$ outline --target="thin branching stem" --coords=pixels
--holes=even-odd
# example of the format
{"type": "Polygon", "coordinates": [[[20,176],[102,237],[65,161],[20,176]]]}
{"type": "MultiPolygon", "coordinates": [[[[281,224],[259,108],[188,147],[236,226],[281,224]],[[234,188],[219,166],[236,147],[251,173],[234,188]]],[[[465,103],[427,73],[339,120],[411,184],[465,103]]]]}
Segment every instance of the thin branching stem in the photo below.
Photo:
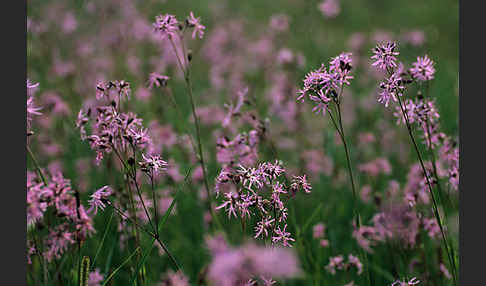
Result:
{"type": "MultiPolygon", "coordinates": [[[[171,45],[176,55],[179,66],[184,75],[187,90],[190,101],[192,116],[194,121],[196,133],[196,138],[198,149],[198,154],[203,174],[203,179],[205,188],[207,195],[207,201],[208,199],[207,207],[213,219],[217,223],[220,228],[222,227],[212,207],[212,198],[209,186],[206,167],[203,153],[200,132],[200,123],[196,111],[195,103],[193,94],[192,85],[189,68],[189,64],[184,68],[172,38],[170,38],[171,45]]],[[[186,54],[185,50],[183,50],[183,58],[185,58],[186,54]]],[[[184,40],[180,38],[181,42],[184,40]]]]}
{"type": "Polygon", "coordinates": [[[456,272],[456,268],[454,259],[451,255],[449,248],[448,242],[446,236],[441,220],[436,200],[430,180],[429,175],[425,167],[422,157],[415,139],[413,133],[408,116],[405,109],[406,107],[403,106],[400,96],[397,96],[400,108],[405,121],[408,133],[415,150],[421,166],[423,171],[424,176],[426,179],[427,185],[432,198],[433,206],[433,211],[440,229],[443,243],[447,253],[449,261],[453,269],[453,274],[454,284],[457,284],[456,272]]]}

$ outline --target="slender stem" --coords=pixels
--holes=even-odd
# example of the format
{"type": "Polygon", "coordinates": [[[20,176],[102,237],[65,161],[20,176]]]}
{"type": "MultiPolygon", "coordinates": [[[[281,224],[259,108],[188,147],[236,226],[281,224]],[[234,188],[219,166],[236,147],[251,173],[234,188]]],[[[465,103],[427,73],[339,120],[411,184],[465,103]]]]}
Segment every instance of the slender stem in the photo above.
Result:
{"type": "Polygon", "coordinates": [[[36,169],[44,184],[47,186],[47,181],[44,176],[42,171],[33,153],[28,145],[26,145],[27,150],[33,162],[36,169]]]}
{"type": "Polygon", "coordinates": [[[155,234],[148,230],[144,227],[139,224],[134,220],[128,216],[127,216],[118,208],[113,204],[111,202],[109,205],[115,210],[116,210],[119,215],[124,219],[126,219],[128,220],[136,226],[136,228],[140,229],[147,233],[148,235],[153,236],[155,234]]]}
{"type": "Polygon", "coordinates": [[[346,156],[350,180],[351,182],[354,199],[356,200],[356,191],[352,170],[351,165],[349,152],[346,140],[342,123],[342,119],[340,106],[339,101],[337,104],[339,120],[339,124],[341,131],[341,138],[343,142],[344,147],[346,156]]]}
{"type": "Polygon", "coordinates": [[[160,239],[158,235],[155,235],[154,237],[159,244],[163,249],[168,256],[169,258],[176,268],[176,269],[178,272],[181,268],[177,262],[175,258],[171,253],[166,246],[160,239]]]}
{"type": "MultiPolygon", "coordinates": [[[[217,223],[221,228],[221,225],[211,205],[212,199],[209,187],[206,170],[205,162],[203,153],[202,148],[200,132],[200,123],[196,111],[191,81],[189,69],[189,65],[184,69],[178,54],[174,42],[170,37],[170,41],[176,55],[180,68],[184,74],[184,77],[190,101],[192,114],[195,124],[197,145],[198,145],[199,160],[201,165],[204,180],[204,185],[207,193],[208,209],[212,217],[217,223]]],[[[184,55],[185,57],[185,51],[183,51],[184,55]]]]}
{"type": "Polygon", "coordinates": [[[398,97],[397,95],[402,114],[404,117],[409,136],[412,142],[417,155],[424,174],[433,203],[433,208],[436,219],[440,229],[443,242],[445,248],[447,252],[449,260],[453,269],[453,274],[454,284],[457,284],[456,271],[455,261],[451,255],[446,237],[440,217],[435,196],[433,190],[429,177],[428,173],[423,162],[423,160],[414,137],[410,123],[408,117],[401,100],[399,95],[398,97]]]}
{"type": "MultiPolygon", "coordinates": [[[[431,158],[433,170],[433,174],[436,180],[437,190],[438,188],[439,197],[443,203],[444,199],[442,198],[443,192],[441,186],[436,164],[436,160],[435,153],[432,147],[431,134],[432,136],[431,132],[430,125],[427,117],[426,122],[426,128],[427,132],[426,136],[428,140],[428,148],[431,158]]],[[[451,206],[450,198],[446,194],[447,201],[451,206]]]]}
{"type": "Polygon", "coordinates": [[[138,185],[138,183],[136,179],[135,174],[132,178],[132,179],[134,182],[138,196],[142,204],[142,206],[146,215],[148,219],[149,223],[154,231],[155,231],[156,227],[153,223],[151,219],[148,211],[144,202],[143,198],[141,194],[141,191],[138,185]]]}
{"type": "Polygon", "coordinates": [[[154,208],[155,227],[155,232],[158,236],[159,233],[158,228],[159,223],[158,212],[157,201],[157,197],[154,186],[153,170],[151,170],[150,179],[151,182],[152,196],[154,208]]]}

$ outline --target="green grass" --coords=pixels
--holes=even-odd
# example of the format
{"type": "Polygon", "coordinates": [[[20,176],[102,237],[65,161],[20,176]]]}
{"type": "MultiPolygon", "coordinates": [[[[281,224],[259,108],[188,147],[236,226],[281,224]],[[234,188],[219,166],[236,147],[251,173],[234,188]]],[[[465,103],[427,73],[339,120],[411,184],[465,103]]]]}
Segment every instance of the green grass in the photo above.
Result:
{"type": "MultiPolygon", "coordinates": [[[[441,117],[441,127],[446,134],[454,136],[458,135],[458,53],[459,49],[458,0],[409,1],[365,0],[342,0],[341,13],[336,19],[325,19],[316,7],[320,1],[264,1],[258,0],[236,1],[205,1],[169,0],[165,1],[135,1],[138,11],[151,22],[157,14],[171,13],[182,19],[192,10],[207,27],[206,36],[223,23],[223,19],[244,19],[246,32],[249,38],[257,39],[273,14],[284,13],[290,17],[290,30],[280,45],[304,53],[306,60],[305,67],[295,71],[299,80],[309,71],[347,48],[347,40],[352,33],[359,32],[370,35],[377,30],[385,30],[396,34],[411,29],[423,29],[426,35],[426,44],[421,48],[404,47],[400,58],[409,65],[419,55],[428,54],[436,63],[437,73],[431,87],[431,96],[436,98],[441,117]],[[213,16],[212,9],[224,9],[223,15],[213,16]]],[[[281,285],[342,285],[353,279],[359,285],[365,285],[366,272],[362,276],[342,274],[332,276],[323,269],[331,255],[356,253],[356,241],[351,237],[352,227],[351,193],[348,182],[337,186],[335,177],[322,175],[313,179],[313,193],[308,197],[299,195],[289,208],[289,229],[297,240],[294,247],[299,256],[303,272],[302,277],[281,283],[281,285]],[[330,247],[323,249],[312,237],[312,226],[319,222],[325,222],[330,247]]],[[[77,112],[85,98],[94,98],[94,87],[84,88],[91,94],[79,94],[74,87],[79,84],[78,78],[87,76],[77,72],[65,78],[56,78],[51,75],[52,63],[57,50],[63,59],[73,59],[77,65],[74,49],[82,39],[51,32],[39,36],[28,33],[28,77],[35,82],[40,82],[40,92],[55,91],[70,105],[71,113],[68,117],[57,120],[47,129],[37,129],[62,146],[64,150],[58,159],[62,162],[65,177],[70,178],[75,187],[82,183],[87,183],[88,192],[81,195],[85,206],[91,191],[107,184],[122,188],[123,176],[104,167],[90,169],[87,182],[78,173],[75,162],[79,158],[95,158],[87,143],[80,140],[78,130],[73,128],[77,112]]],[[[205,208],[197,196],[202,184],[191,184],[178,193],[176,213],[168,218],[160,236],[174,255],[193,285],[211,260],[204,240],[208,232],[203,220],[205,208]]],[[[91,268],[98,268],[113,281],[113,285],[128,285],[139,266],[134,261],[134,243],[124,249],[118,248],[120,236],[115,227],[104,228],[118,223],[119,217],[111,217],[111,211],[105,211],[95,217],[96,233],[82,246],[82,255],[92,258],[91,268]]],[[[414,256],[426,257],[424,269],[433,269],[430,285],[450,285],[438,273],[438,266],[435,262],[439,241],[424,240],[423,253],[406,249],[394,243],[381,244],[368,259],[372,285],[389,285],[393,279],[423,275],[423,269],[416,269],[412,273],[403,262],[414,256]]],[[[130,107],[147,123],[156,118],[162,124],[170,124],[177,133],[195,129],[190,121],[190,108],[183,80],[173,79],[170,86],[183,116],[179,118],[165,94],[159,90],[155,91],[150,103],[132,102],[130,107]]],[[[49,1],[33,0],[28,2],[28,16],[37,21],[43,19],[53,3],[69,7],[79,19],[79,34],[97,33],[108,22],[119,15],[108,10],[102,19],[86,13],[85,7],[89,1],[49,1]]],[[[96,51],[115,58],[115,67],[105,74],[107,79],[127,79],[134,88],[145,85],[147,75],[151,72],[148,57],[158,53],[152,45],[128,48],[142,59],[141,74],[134,74],[127,68],[125,51],[114,46],[112,50],[96,51]]],[[[208,95],[208,65],[200,56],[201,43],[191,42],[194,58],[192,74],[196,101],[202,105],[227,103],[231,95],[224,91],[219,94],[208,95]]],[[[357,133],[375,128],[380,120],[388,120],[391,126],[395,121],[386,110],[359,115],[360,120],[347,130],[355,173],[356,165],[380,155],[378,146],[374,146],[373,156],[361,152],[356,146],[357,133]]],[[[380,177],[373,181],[358,175],[358,186],[369,183],[382,192],[390,179],[395,179],[404,185],[409,167],[416,159],[404,128],[398,128],[397,133],[409,152],[406,162],[400,161],[398,153],[389,158],[393,168],[393,175],[380,177]]],[[[325,153],[332,158],[336,167],[344,170],[346,165],[342,147],[335,144],[332,127],[327,119],[310,114],[310,105],[305,103],[306,121],[312,123],[311,129],[321,135],[325,153]]],[[[146,281],[156,283],[171,266],[167,256],[159,256],[150,243],[151,238],[142,234],[146,281]]],[[[208,177],[211,185],[221,168],[215,159],[215,147],[212,132],[219,126],[202,126],[203,147],[208,156],[208,177]]],[[[228,243],[238,245],[254,234],[249,226],[243,234],[238,220],[229,220],[221,211],[219,215],[228,243]]],[[[259,102],[264,103],[263,93],[269,88],[261,71],[246,75],[254,85],[249,88],[259,102]]],[[[192,165],[183,151],[176,147],[164,151],[163,158],[173,158],[180,166],[180,171],[183,175],[192,165]]],[[[68,258],[60,270],[66,285],[74,285],[76,259],[68,258]]],[[[357,80],[352,83],[353,98],[359,99],[373,92],[376,82],[362,86],[357,80]]],[[[298,156],[297,152],[284,150],[278,153],[287,166],[296,166],[298,156]]],[[[361,208],[365,225],[369,223],[377,209],[363,204],[361,208]]],[[[45,156],[34,142],[33,149],[43,167],[56,159],[45,156]]],[[[275,159],[267,146],[262,146],[260,157],[269,160],[275,159]]],[[[166,180],[158,188],[178,188],[176,183],[166,180]]],[[[262,104],[257,111],[262,117],[266,116],[268,107],[262,104]]],[[[456,207],[448,213],[451,218],[458,214],[456,207]]],[[[35,262],[34,273],[43,273],[35,262]]],[[[459,237],[453,236],[453,243],[457,246],[459,237]]],[[[33,163],[29,160],[29,170],[33,170],[33,163]]],[[[282,124],[277,118],[270,123],[282,124]]],[[[56,266],[50,265],[51,276],[56,266]]],[[[28,276],[29,286],[34,284],[28,276]]]]}

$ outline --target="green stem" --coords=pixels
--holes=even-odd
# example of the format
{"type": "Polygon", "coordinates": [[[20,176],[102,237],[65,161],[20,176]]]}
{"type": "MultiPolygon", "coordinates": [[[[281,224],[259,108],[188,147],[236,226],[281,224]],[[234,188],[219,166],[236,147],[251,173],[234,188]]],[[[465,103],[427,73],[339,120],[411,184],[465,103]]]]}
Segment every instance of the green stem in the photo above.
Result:
{"type": "Polygon", "coordinates": [[[448,255],[449,261],[453,269],[453,276],[454,284],[457,284],[456,271],[455,261],[451,255],[446,237],[438,210],[436,199],[432,189],[431,183],[420,152],[417,144],[415,140],[409,120],[408,116],[401,101],[400,96],[397,96],[398,100],[406,125],[408,133],[417,155],[424,174],[433,203],[433,208],[436,219],[440,229],[443,243],[448,255]]]}
{"type": "Polygon", "coordinates": [[[31,158],[38,173],[42,180],[45,185],[46,187],[47,185],[47,181],[44,176],[42,171],[33,153],[28,145],[26,145],[27,151],[31,158]]]}
{"type": "MultiPolygon", "coordinates": [[[[200,132],[200,124],[199,119],[196,113],[196,109],[195,104],[192,87],[192,83],[190,77],[189,64],[185,69],[181,61],[174,43],[172,39],[170,39],[171,44],[176,55],[180,68],[183,73],[190,101],[192,114],[195,123],[196,135],[196,139],[198,148],[199,158],[203,174],[204,181],[204,185],[207,193],[208,209],[213,219],[217,223],[220,228],[222,228],[217,216],[214,211],[212,207],[212,198],[209,187],[206,170],[205,162],[203,153],[202,148],[200,132]]],[[[183,51],[184,57],[185,59],[185,51],[183,51]]]]}

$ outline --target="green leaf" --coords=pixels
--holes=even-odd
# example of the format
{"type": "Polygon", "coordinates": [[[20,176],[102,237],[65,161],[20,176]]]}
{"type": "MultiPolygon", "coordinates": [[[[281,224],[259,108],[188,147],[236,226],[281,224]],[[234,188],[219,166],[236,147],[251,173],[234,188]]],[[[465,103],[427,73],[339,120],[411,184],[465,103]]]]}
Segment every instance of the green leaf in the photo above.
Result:
{"type": "Polygon", "coordinates": [[[319,212],[322,208],[323,204],[321,203],[319,203],[319,204],[311,215],[307,220],[304,225],[301,231],[302,231],[303,234],[310,225],[314,219],[319,213],[319,212]]]}
{"type": "Polygon", "coordinates": [[[135,285],[135,282],[138,274],[140,270],[143,266],[146,260],[154,247],[155,238],[152,238],[150,245],[147,245],[147,251],[143,254],[142,258],[137,266],[131,281],[130,285],[135,285]]]}
{"type": "Polygon", "coordinates": [[[95,263],[104,243],[106,237],[109,229],[111,225],[112,219],[114,215],[115,210],[113,209],[112,208],[112,212],[108,223],[105,229],[100,245],[99,245],[92,263],[93,268],[95,265],[95,263]]]}
{"type": "Polygon", "coordinates": [[[137,247],[133,253],[119,266],[108,276],[102,285],[103,286],[107,285],[107,284],[116,274],[124,265],[128,263],[131,259],[140,249],[140,247],[137,247]]]}

